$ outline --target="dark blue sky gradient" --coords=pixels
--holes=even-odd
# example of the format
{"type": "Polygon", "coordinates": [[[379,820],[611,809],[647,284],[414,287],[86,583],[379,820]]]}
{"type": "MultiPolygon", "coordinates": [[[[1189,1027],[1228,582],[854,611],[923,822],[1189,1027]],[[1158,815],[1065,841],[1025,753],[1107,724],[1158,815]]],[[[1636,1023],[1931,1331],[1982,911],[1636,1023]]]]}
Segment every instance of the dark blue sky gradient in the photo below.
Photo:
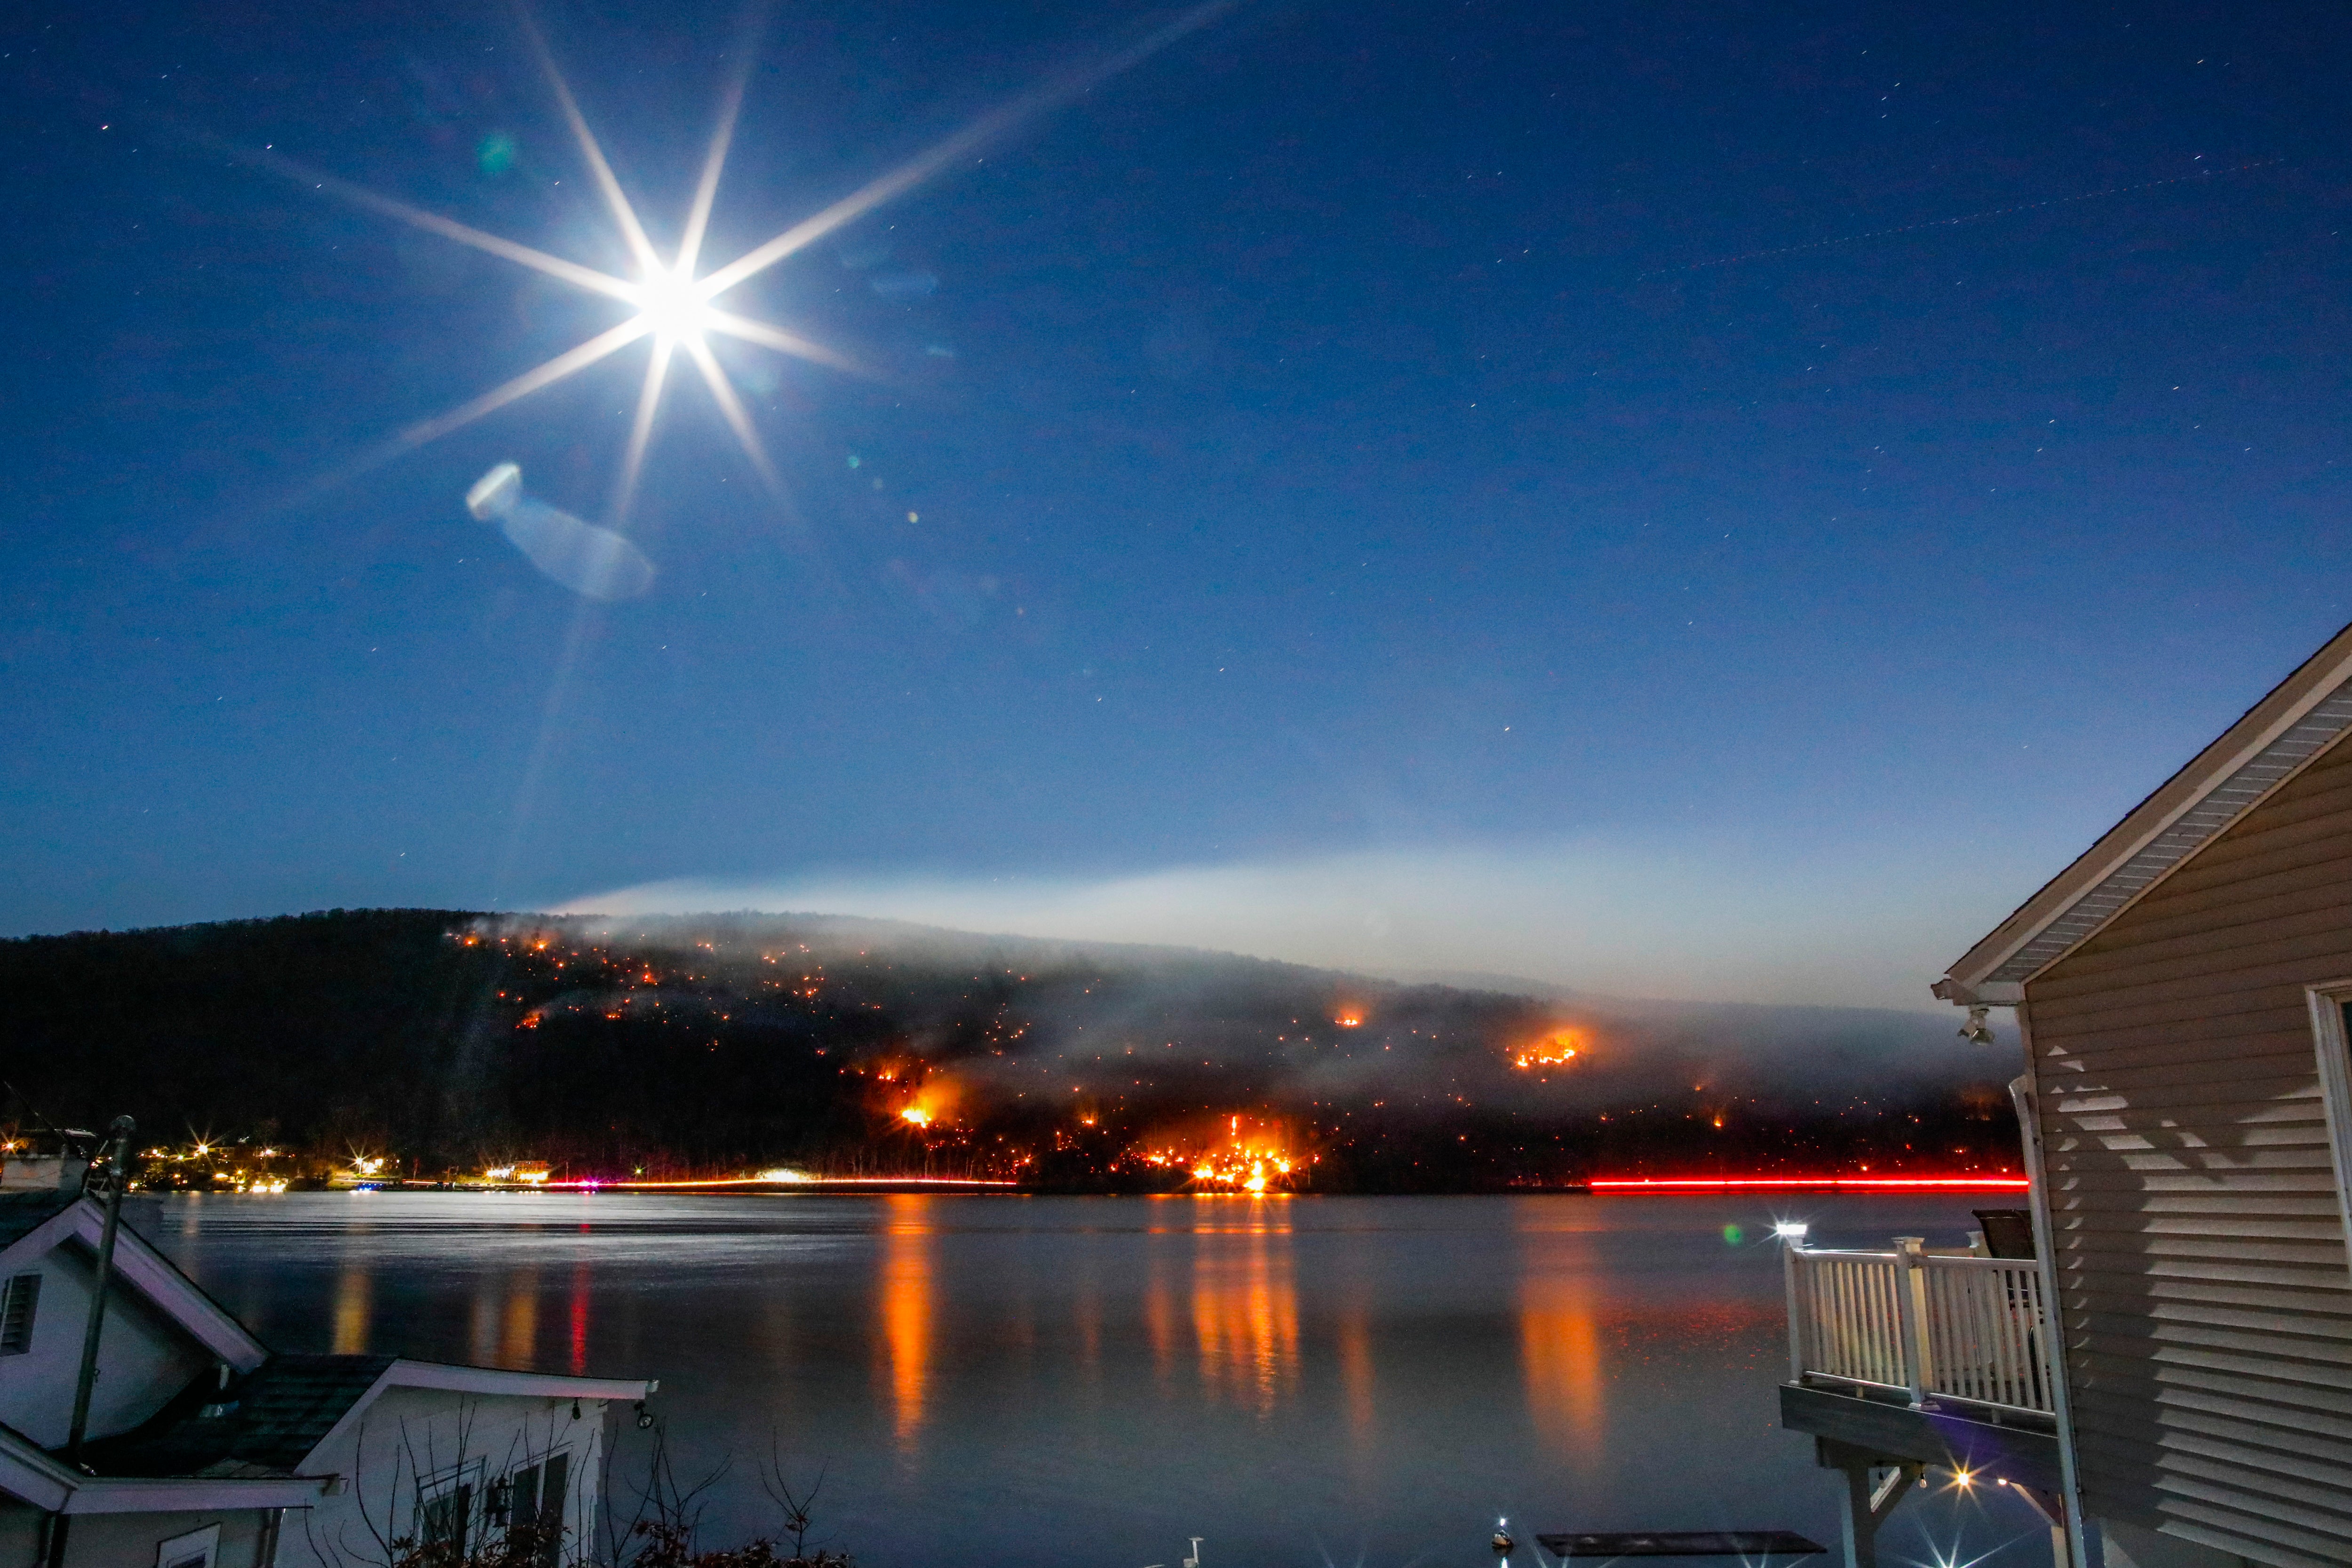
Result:
{"type": "MultiPolygon", "coordinates": [[[[367,447],[621,319],[621,309],[231,161],[225,146],[275,150],[495,232],[619,271],[625,261],[511,18],[493,7],[130,7],[17,21],[1,39],[11,441],[0,472],[0,671],[9,737],[0,765],[0,929],[26,931],[396,902],[536,908],[656,879],[1090,878],[1373,852],[1534,855],[1567,842],[1692,862],[1822,863],[1919,913],[1925,946],[1895,958],[1905,996],[2345,621],[2348,175],[2342,7],[1391,5],[1251,4],[758,279],[735,300],[867,359],[874,382],[725,344],[790,492],[772,502],[690,376],[674,393],[634,524],[662,574],[648,597],[595,612],[535,792],[525,778],[578,603],[462,509],[472,479],[510,458],[537,495],[594,520],[608,505],[643,348],[355,480],[311,487],[367,447]],[[1905,234],[1694,266],[1924,223],[1905,234]]],[[[770,17],[710,244],[729,258],[1063,66],[1122,43],[1167,11],[817,4],[770,17]]],[[[617,5],[543,12],[552,46],[660,242],[674,237],[739,22],[729,6],[617,5]]],[[[1794,900],[1762,916],[1838,942],[1838,911],[1794,900]]]]}

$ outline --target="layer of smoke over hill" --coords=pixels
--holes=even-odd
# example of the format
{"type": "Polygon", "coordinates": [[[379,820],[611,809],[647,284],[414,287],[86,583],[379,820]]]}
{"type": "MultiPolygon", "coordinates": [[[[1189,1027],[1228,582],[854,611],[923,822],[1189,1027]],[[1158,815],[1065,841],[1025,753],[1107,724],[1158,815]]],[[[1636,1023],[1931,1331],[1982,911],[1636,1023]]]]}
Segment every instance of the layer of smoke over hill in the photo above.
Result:
{"type": "Polygon", "coordinates": [[[889,1012],[897,1027],[868,1052],[913,1058],[973,1112],[1073,1102],[1138,1116],[1235,1106],[1290,1114],[1366,1109],[1452,1114],[1472,1107],[1536,1117],[1657,1103],[1750,1104],[1791,1110],[1933,1096],[2005,1075],[2006,1051],[1961,1043],[1948,1018],[1882,1010],[1656,1002],[1584,995],[1506,977],[1448,974],[1412,984],[1192,950],[982,935],[884,921],[812,914],[747,913],[501,922],[486,930],[559,930],[574,947],[662,955],[730,995],[755,996],[784,979],[889,1012]]]}

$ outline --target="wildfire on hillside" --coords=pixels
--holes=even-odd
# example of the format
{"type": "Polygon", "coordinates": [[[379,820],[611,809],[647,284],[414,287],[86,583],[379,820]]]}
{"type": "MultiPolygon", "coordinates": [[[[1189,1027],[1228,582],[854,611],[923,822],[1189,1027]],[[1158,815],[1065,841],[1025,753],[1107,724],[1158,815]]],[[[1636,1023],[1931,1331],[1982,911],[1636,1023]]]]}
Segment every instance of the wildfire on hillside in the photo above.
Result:
{"type": "Polygon", "coordinates": [[[1305,1174],[1305,1165],[1312,1162],[1294,1153],[1280,1124],[1260,1121],[1249,1131],[1243,1130],[1241,1115],[1226,1117],[1222,1137],[1205,1141],[1179,1138],[1137,1151],[1137,1157],[1149,1165],[1185,1172],[1193,1186],[1201,1190],[1258,1193],[1288,1189],[1305,1174]]]}
{"type": "Polygon", "coordinates": [[[1517,1069],[1534,1071],[1563,1067],[1573,1061],[1587,1045],[1583,1031],[1573,1028],[1563,1028],[1555,1031],[1539,1041],[1521,1048],[1512,1058],[1512,1066],[1517,1069]]]}

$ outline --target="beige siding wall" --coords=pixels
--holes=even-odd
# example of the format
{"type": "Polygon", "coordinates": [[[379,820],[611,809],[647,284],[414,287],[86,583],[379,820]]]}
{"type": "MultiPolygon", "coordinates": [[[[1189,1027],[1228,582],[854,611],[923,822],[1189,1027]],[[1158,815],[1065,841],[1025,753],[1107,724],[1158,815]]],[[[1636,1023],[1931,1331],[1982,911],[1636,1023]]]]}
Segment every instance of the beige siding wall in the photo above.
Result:
{"type": "Polygon", "coordinates": [[[2305,986],[2352,978],[2352,746],[2338,745],[2027,989],[2082,1477],[2090,1510],[2273,1564],[2352,1563],[2352,1289],[2305,986]]]}

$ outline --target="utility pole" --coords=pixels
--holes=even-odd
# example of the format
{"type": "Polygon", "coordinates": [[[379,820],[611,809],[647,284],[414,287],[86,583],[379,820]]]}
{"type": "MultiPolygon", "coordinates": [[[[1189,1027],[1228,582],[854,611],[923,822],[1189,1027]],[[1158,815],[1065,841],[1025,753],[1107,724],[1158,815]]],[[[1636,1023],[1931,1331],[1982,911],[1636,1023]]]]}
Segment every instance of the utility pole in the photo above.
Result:
{"type": "MultiPolygon", "coordinates": [[[[87,1320],[66,1456],[68,1464],[80,1464],[96,1376],[107,1293],[110,1282],[126,1176],[126,1161],[135,1124],[130,1116],[121,1116],[110,1125],[108,1145],[99,1152],[106,1161],[107,1187],[103,1197],[104,1215],[97,1254],[92,1293],[87,1320]]],[[[83,1194],[88,1196],[89,1171],[84,1172],[83,1194]]]]}

